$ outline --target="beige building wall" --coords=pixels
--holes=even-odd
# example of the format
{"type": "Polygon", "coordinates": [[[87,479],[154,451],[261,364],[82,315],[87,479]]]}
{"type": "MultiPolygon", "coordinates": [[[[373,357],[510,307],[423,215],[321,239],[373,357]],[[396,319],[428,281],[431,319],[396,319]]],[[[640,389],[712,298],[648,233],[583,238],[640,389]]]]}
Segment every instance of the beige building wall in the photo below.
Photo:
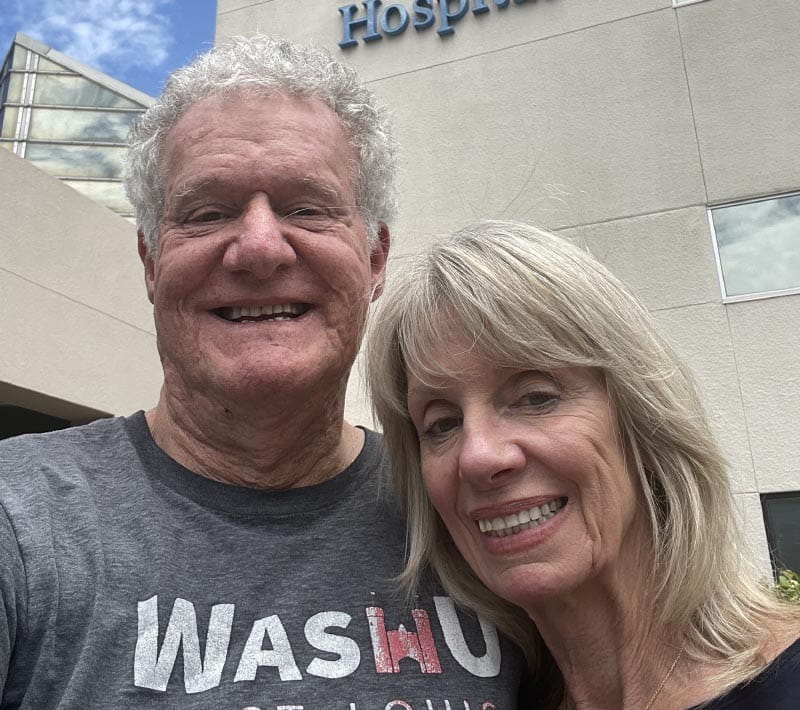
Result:
{"type": "MultiPolygon", "coordinates": [[[[751,544],[765,573],[770,568],[759,493],[800,490],[800,440],[795,431],[800,411],[800,295],[723,304],[706,208],[710,204],[800,189],[800,81],[800,4],[795,0],[708,0],[673,8],[671,0],[536,0],[500,9],[488,0],[489,13],[466,14],[444,38],[433,28],[417,31],[411,26],[401,34],[343,50],[336,45],[342,37],[340,7],[354,2],[299,3],[294,0],[218,0],[217,39],[260,31],[321,43],[353,64],[394,111],[403,150],[401,217],[394,226],[394,263],[423,246],[432,234],[450,231],[478,217],[523,219],[560,231],[583,244],[625,280],[645,302],[698,377],[717,436],[731,463],[733,484],[751,544]]],[[[355,377],[347,412],[358,421],[370,421],[361,381],[355,377]]],[[[412,0],[397,0],[410,9],[412,0]]]]}
{"type": "Polygon", "coordinates": [[[0,150],[0,321],[3,335],[0,356],[0,401],[77,422],[88,421],[102,415],[125,414],[155,404],[161,380],[151,309],[145,290],[143,272],[137,256],[136,233],[132,224],[6,150],[0,150]]]}

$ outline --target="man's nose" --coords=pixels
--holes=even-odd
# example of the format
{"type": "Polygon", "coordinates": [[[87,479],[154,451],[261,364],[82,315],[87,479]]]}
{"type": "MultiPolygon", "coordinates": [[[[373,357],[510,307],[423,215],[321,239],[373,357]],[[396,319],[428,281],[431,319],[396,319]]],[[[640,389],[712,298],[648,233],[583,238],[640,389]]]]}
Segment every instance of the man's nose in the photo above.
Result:
{"type": "Polygon", "coordinates": [[[501,422],[488,418],[482,418],[478,421],[472,422],[465,421],[458,458],[459,474],[460,478],[478,489],[487,489],[502,485],[509,477],[524,470],[527,462],[524,451],[508,432],[508,427],[501,422]]]}
{"type": "Polygon", "coordinates": [[[279,268],[295,263],[297,256],[294,249],[285,236],[285,231],[278,215],[274,212],[267,196],[260,193],[251,198],[238,221],[239,232],[228,245],[223,261],[224,266],[231,271],[242,271],[251,273],[260,279],[270,278],[279,268]]]}

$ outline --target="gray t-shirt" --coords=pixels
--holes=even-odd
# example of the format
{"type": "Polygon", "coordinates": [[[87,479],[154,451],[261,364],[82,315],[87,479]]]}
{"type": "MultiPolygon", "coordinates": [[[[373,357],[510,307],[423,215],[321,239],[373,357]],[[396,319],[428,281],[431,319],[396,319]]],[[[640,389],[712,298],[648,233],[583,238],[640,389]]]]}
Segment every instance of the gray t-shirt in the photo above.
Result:
{"type": "Polygon", "coordinates": [[[319,485],[273,493],[216,483],[181,467],[154,444],[142,412],[56,433],[9,439],[0,446],[0,708],[31,710],[158,708],[232,710],[485,710],[516,708],[522,663],[519,653],[488,624],[464,613],[432,585],[409,605],[393,578],[402,568],[405,540],[404,524],[387,500],[386,463],[378,435],[367,431],[365,446],[354,463],[340,475],[319,485]]]}

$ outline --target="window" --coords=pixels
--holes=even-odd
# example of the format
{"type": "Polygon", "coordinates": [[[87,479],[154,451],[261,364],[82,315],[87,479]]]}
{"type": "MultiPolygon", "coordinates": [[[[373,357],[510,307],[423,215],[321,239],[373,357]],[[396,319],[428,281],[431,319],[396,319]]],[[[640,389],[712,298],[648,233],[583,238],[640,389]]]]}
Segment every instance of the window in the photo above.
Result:
{"type": "Polygon", "coordinates": [[[147,97],[93,70],[89,72],[93,78],[85,75],[89,68],[65,56],[62,65],[41,54],[41,46],[18,34],[0,71],[0,148],[11,150],[85,195],[125,217],[132,215],[132,208],[125,196],[122,184],[126,138],[131,124],[146,109],[147,97]]]}
{"type": "Polygon", "coordinates": [[[800,292],[800,193],[752,200],[740,203],[710,207],[708,211],[710,225],[714,240],[718,268],[724,303],[800,292]]]}
{"type": "Polygon", "coordinates": [[[34,107],[31,112],[31,117],[27,137],[31,140],[50,140],[118,143],[124,145],[129,128],[138,115],[134,112],[108,112],[87,110],[55,109],[34,107]]]}
{"type": "Polygon", "coordinates": [[[96,202],[105,206],[112,210],[121,214],[131,214],[133,210],[125,195],[123,183],[119,180],[112,181],[98,180],[86,180],[64,179],[63,182],[96,202]]]}
{"type": "Polygon", "coordinates": [[[800,492],[764,494],[761,498],[770,553],[774,570],[787,569],[800,573],[800,492]]]}
{"type": "Polygon", "coordinates": [[[124,173],[125,147],[115,146],[96,146],[45,144],[30,143],[27,147],[26,158],[48,173],[61,177],[118,178],[124,173]]]}
{"type": "MultiPolygon", "coordinates": [[[[135,103],[83,77],[68,75],[41,74],[37,77],[33,99],[34,104],[91,107],[111,107],[141,109],[135,103]]],[[[42,59],[38,65],[41,70],[42,59]]]]}

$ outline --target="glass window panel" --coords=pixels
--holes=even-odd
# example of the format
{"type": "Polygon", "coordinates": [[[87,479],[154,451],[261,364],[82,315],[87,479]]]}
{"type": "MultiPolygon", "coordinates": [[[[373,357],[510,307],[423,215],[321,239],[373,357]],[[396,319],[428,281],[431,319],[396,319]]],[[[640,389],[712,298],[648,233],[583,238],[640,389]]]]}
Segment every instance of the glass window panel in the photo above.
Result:
{"type": "Polygon", "coordinates": [[[94,177],[121,178],[124,172],[124,164],[126,149],[122,147],[90,146],[75,146],[28,143],[25,157],[45,171],[53,175],[75,177],[94,177]]]}
{"type": "Polygon", "coordinates": [[[717,208],[711,210],[726,295],[731,296],[762,293],[780,290],[800,288],[800,194],[717,208]]]}
{"type": "Polygon", "coordinates": [[[39,61],[38,68],[39,70],[54,71],[73,73],[70,70],[63,66],[45,58],[39,54],[39,61]]]}
{"type": "Polygon", "coordinates": [[[14,50],[14,55],[12,65],[13,68],[25,68],[27,58],[28,50],[16,44],[14,50]]]}
{"type": "Polygon", "coordinates": [[[781,569],[790,569],[796,572],[800,569],[800,493],[768,494],[762,496],[762,503],[768,540],[774,568],[777,571],[781,569]]]}
{"type": "Polygon", "coordinates": [[[8,93],[6,97],[7,102],[17,103],[21,102],[23,78],[24,75],[20,73],[13,73],[9,75],[8,93]]]}
{"type": "Polygon", "coordinates": [[[124,188],[121,182],[86,181],[72,180],[63,180],[64,183],[72,187],[94,201],[107,207],[116,212],[131,213],[133,210],[124,193],[124,188]]]}
{"type": "Polygon", "coordinates": [[[38,104],[52,104],[72,106],[101,107],[141,108],[140,106],[97,84],[82,77],[69,76],[38,75],[34,93],[34,102],[38,104]]]}
{"type": "Polygon", "coordinates": [[[55,109],[33,108],[29,133],[30,139],[96,141],[125,143],[129,126],[139,114],[132,112],[111,113],[96,111],[81,111],[65,109],[55,109]]]}
{"type": "Polygon", "coordinates": [[[0,131],[0,135],[4,138],[14,138],[16,135],[16,129],[18,117],[20,109],[17,107],[6,106],[3,111],[2,116],[2,128],[0,131]]]}

